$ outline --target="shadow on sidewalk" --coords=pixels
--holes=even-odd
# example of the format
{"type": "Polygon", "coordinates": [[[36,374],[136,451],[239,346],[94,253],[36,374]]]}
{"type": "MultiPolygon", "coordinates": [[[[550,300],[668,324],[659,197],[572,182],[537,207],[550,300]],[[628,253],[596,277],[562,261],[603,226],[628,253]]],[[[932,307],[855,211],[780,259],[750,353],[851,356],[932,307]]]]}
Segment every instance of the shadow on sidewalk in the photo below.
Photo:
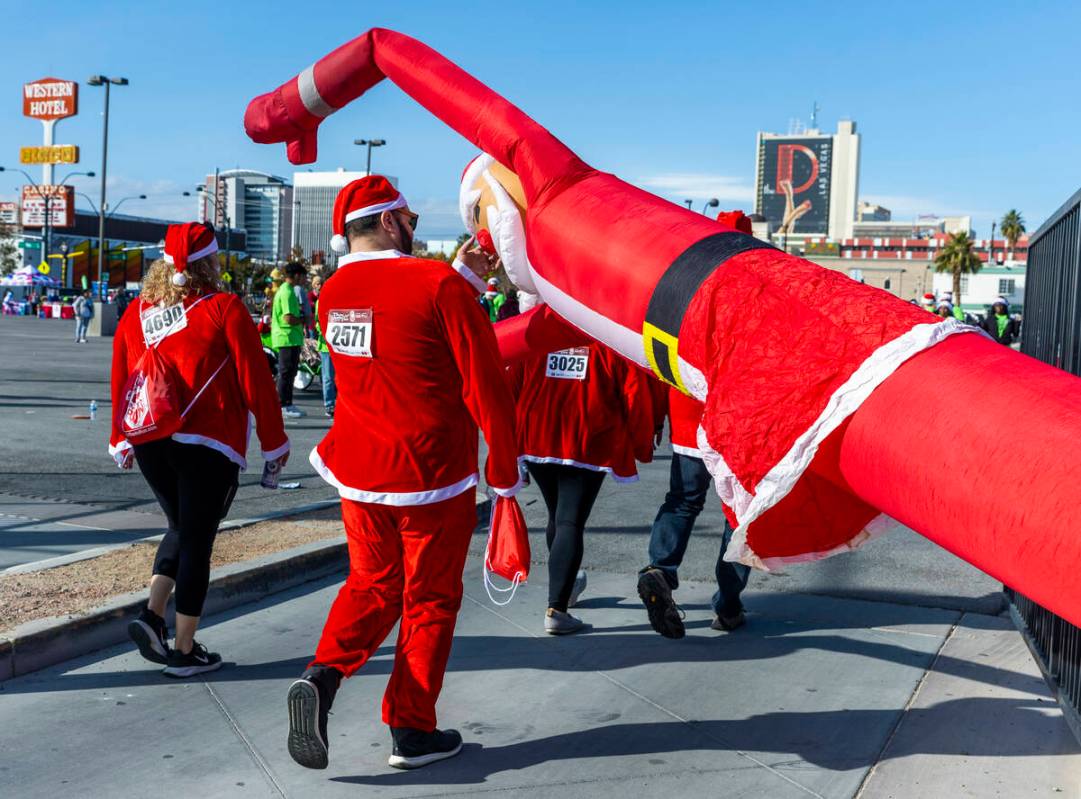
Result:
{"type": "MultiPolygon", "coordinates": [[[[525,669],[570,672],[610,672],[647,665],[776,661],[813,650],[891,662],[921,670],[929,668],[935,653],[911,649],[887,641],[859,640],[842,635],[814,633],[790,628],[783,634],[753,635],[749,630],[725,636],[690,636],[679,641],[669,641],[658,636],[623,633],[587,635],[564,639],[487,635],[456,637],[447,672],[481,672],[525,669]]],[[[2,691],[13,694],[101,689],[160,684],[170,681],[150,666],[147,670],[116,671],[34,676],[8,681],[2,691]]],[[[227,664],[222,670],[207,676],[207,682],[215,683],[295,679],[307,665],[308,657],[258,663],[227,664]]],[[[940,654],[933,670],[999,686],[1007,680],[1024,690],[1039,690],[1043,682],[1038,678],[940,654]]],[[[385,645],[363,666],[358,676],[389,675],[393,666],[394,645],[385,645]]]]}
{"type": "Polygon", "coordinates": [[[967,698],[940,703],[927,709],[911,710],[889,709],[767,713],[744,719],[610,725],[501,746],[467,743],[461,757],[426,770],[330,778],[334,782],[385,787],[409,785],[483,783],[496,774],[558,761],[605,757],[644,756],[691,751],[717,751],[786,753],[824,769],[839,771],[867,768],[880,760],[883,730],[891,729],[904,711],[906,724],[921,724],[921,728],[956,732],[959,718],[980,724],[982,719],[1013,718],[1010,729],[986,735],[964,736],[945,734],[922,739],[917,746],[906,748],[890,747],[888,759],[919,753],[973,757],[1022,757],[1034,755],[1067,755],[1080,750],[1072,740],[1062,738],[1057,751],[1048,752],[1044,713],[1050,705],[1033,700],[967,698]]]}

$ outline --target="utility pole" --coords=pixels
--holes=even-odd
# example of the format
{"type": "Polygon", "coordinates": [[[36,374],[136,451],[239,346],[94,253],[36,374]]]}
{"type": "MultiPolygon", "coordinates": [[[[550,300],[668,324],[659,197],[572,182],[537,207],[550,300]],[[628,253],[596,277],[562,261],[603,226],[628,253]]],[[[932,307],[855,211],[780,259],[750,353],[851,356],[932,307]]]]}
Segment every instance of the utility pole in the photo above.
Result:
{"type": "Polygon", "coordinates": [[[99,211],[99,249],[98,268],[100,298],[104,300],[107,295],[105,260],[106,181],[110,96],[110,88],[112,84],[121,85],[128,85],[128,80],[124,78],[112,78],[102,75],[96,75],[88,79],[88,85],[105,86],[102,162],[99,211]]]}

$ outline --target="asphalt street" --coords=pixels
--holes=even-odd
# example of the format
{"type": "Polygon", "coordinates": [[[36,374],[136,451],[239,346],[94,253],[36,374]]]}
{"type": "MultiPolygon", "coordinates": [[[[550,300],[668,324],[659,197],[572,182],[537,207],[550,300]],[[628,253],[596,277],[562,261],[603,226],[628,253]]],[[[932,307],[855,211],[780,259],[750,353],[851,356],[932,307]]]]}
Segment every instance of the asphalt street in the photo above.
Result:
{"type": "MultiPolygon", "coordinates": [[[[107,454],[111,337],[75,345],[72,322],[0,316],[0,347],[5,363],[0,380],[0,566],[49,556],[51,542],[60,537],[63,552],[162,532],[156,502],[138,471],[120,472],[107,454]],[[116,523],[88,525],[110,530],[77,529],[70,525],[87,524],[75,514],[61,519],[68,526],[44,523],[56,515],[30,512],[25,497],[62,500],[86,506],[86,514],[124,512],[126,528],[116,523]],[[91,400],[98,401],[96,421],[71,418],[86,413],[91,400]],[[17,519],[2,515],[17,505],[17,519]],[[33,555],[19,550],[31,546],[35,542],[33,555]]],[[[752,590],[808,593],[995,614],[1003,608],[1000,584],[917,534],[901,527],[855,552],[752,577],[752,590]]],[[[667,488],[670,457],[664,444],[653,463],[641,468],[641,482],[621,486],[607,480],[599,497],[588,527],[585,568],[632,576],[644,564],[651,522],[667,488]]],[[[328,428],[317,389],[298,394],[298,404],[310,413],[307,418],[286,423],[294,450],[282,481],[301,481],[301,489],[270,492],[258,486],[261,466],[257,440],[248,452],[250,468],[244,475],[229,518],[248,518],[263,513],[333,498],[335,493],[314,474],[306,455],[328,428]]],[[[713,496],[697,525],[680,574],[684,579],[711,581],[722,531],[719,503],[713,496]]],[[[528,487],[520,498],[533,534],[534,559],[544,561],[544,508],[536,487],[528,487]]],[[[476,536],[475,549],[483,549],[483,535],[476,536]]]]}

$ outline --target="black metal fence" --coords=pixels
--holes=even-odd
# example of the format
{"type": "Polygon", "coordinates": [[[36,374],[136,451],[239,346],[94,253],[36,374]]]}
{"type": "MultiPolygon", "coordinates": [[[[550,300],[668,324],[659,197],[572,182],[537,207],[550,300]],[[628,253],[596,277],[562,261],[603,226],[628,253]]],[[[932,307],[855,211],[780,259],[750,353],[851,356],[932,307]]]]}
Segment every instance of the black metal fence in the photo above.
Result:
{"type": "MultiPolygon", "coordinates": [[[[1050,217],[1030,239],[1026,274],[1024,323],[1022,333],[1021,352],[1081,377],[1081,191],[1078,191],[1050,217]]],[[[1022,631],[1056,694],[1065,715],[1076,736],[1081,740],[1081,629],[1008,587],[1006,591],[1012,617],[1022,631]]]]}

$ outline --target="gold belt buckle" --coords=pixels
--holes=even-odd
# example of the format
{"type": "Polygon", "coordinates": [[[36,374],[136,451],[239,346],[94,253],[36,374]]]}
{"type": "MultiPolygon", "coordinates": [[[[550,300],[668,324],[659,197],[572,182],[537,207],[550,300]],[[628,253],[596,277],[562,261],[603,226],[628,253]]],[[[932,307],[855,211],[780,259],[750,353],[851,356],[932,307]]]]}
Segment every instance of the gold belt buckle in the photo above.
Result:
{"type": "Polygon", "coordinates": [[[685,394],[689,393],[681,380],[678,363],[678,338],[646,321],[643,325],[643,341],[646,358],[654,374],[665,383],[676,388],[685,394]]]}

